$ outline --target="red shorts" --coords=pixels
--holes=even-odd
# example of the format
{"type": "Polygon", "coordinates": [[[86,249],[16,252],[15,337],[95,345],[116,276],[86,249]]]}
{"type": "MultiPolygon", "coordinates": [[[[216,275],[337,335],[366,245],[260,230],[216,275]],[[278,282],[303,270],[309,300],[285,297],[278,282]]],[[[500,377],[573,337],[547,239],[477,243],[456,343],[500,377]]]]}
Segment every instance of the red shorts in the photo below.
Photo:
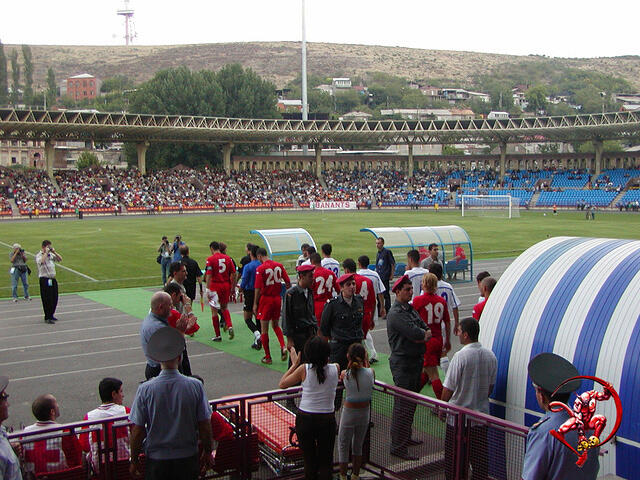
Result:
{"type": "Polygon", "coordinates": [[[426,349],[424,357],[423,367],[435,367],[439,366],[442,353],[443,345],[443,338],[440,336],[436,337],[431,337],[426,343],[426,349]]]}
{"type": "Polygon", "coordinates": [[[216,292],[218,296],[218,300],[221,305],[225,305],[229,303],[230,291],[230,283],[211,283],[209,286],[209,290],[216,292]]]}
{"type": "Polygon", "coordinates": [[[256,315],[256,319],[263,321],[277,320],[280,318],[281,308],[281,296],[260,296],[258,306],[258,311],[256,315]]]}
{"type": "Polygon", "coordinates": [[[314,301],[314,311],[316,318],[318,326],[319,327],[320,327],[322,314],[324,307],[326,304],[326,302],[320,301],[318,302],[314,301]]]}
{"type": "Polygon", "coordinates": [[[371,328],[372,330],[373,322],[373,312],[367,311],[365,310],[363,317],[362,325],[363,333],[364,337],[366,337],[367,333],[371,328]]]}

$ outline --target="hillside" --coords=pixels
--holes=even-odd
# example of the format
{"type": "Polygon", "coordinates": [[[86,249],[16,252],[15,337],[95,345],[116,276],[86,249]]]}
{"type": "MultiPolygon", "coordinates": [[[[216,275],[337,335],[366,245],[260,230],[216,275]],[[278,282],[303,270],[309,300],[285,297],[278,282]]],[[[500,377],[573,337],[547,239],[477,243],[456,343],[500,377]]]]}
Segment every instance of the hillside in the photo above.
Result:
{"type": "MultiPolygon", "coordinates": [[[[239,63],[282,86],[297,76],[300,69],[300,44],[293,42],[255,42],[251,43],[236,43],[160,46],[44,46],[32,45],[35,87],[46,85],[46,68],[53,67],[58,82],[67,76],[88,72],[102,79],[122,73],[137,82],[150,79],[157,70],[185,65],[191,69],[217,69],[228,63],[239,63]]],[[[468,52],[412,49],[408,48],[318,43],[309,43],[308,48],[308,70],[310,74],[326,76],[352,76],[378,71],[419,81],[437,78],[468,84],[475,75],[489,73],[499,65],[526,62],[538,63],[551,62],[566,66],[599,72],[624,78],[636,89],[640,91],[640,57],[636,56],[586,59],[564,59],[535,56],[519,56],[468,52]]],[[[5,45],[5,54],[11,51],[17,45],[5,45]]]]}

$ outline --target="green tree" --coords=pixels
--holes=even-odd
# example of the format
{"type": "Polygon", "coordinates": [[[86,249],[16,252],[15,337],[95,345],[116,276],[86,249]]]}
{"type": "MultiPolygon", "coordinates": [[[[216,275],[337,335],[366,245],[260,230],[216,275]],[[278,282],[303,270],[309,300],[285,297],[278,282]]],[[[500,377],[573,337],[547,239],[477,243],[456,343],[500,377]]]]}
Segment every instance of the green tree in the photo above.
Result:
{"type": "Polygon", "coordinates": [[[526,90],[525,97],[528,103],[527,110],[537,113],[541,111],[545,111],[547,106],[546,94],[546,88],[542,85],[537,85],[526,90]]]}
{"type": "Polygon", "coordinates": [[[18,63],[18,52],[14,48],[11,52],[9,57],[10,59],[12,71],[12,89],[10,97],[11,103],[15,105],[19,102],[20,96],[19,92],[20,86],[20,67],[18,63]]]}
{"type": "Polygon", "coordinates": [[[308,91],[308,97],[309,111],[312,113],[331,113],[334,109],[334,104],[332,96],[328,93],[317,89],[313,89],[308,91]]]}
{"type": "Polygon", "coordinates": [[[7,64],[7,60],[6,56],[4,52],[4,46],[0,40],[0,106],[5,106],[8,102],[8,79],[7,64]]]}
{"type": "Polygon", "coordinates": [[[459,149],[452,145],[443,145],[442,150],[442,154],[445,155],[462,155],[464,152],[460,149],[459,149]]]}
{"type": "Polygon", "coordinates": [[[262,118],[277,118],[275,87],[273,83],[263,79],[250,68],[245,69],[239,64],[231,64],[225,66],[215,74],[215,79],[221,87],[225,106],[224,115],[229,117],[262,118]]]}
{"type": "Polygon", "coordinates": [[[335,103],[336,107],[336,112],[341,113],[347,113],[357,108],[361,103],[363,96],[354,90],[351,89],[343,91],[337,91],[334,96],[335,103]]]}
{"type": "Polygon", "coordinates": [[[47,71],[47,85],[46,94],[47,106],[51,106],[55,103],[57,96],[57,91],[54,71],[50,66],[47,71]]]}
{"type": "MultiPolygon", "coordinates": [[[[603,151],[608,152],[620,152],[624,150],[620,142],[616,140],[604,140],[603,143],[603,151]]],[[[578,145],[577,151],[580,153],[595,153],[595,148],[592,142],[585,142],[578,145]]]]}
{"type": "Polygon", "coordinates": [[[91,152],[83,151],[79,156],[76,162],[76,166],[79,170],[88,168],[100,165],[97,155],[91,152]]]}
{"type": "Polygon", "coordinates": [[[32,53],[29,45],[22,45],[22,51],[24,70],[24,78],[25,82],[24,91],[24,102],[28,104],[32,103],[33,99],[33,68],[32,53]]]}
{"type": "Polygon", "coordinates": [[[132,80],[130,80],[127,76],[123,75],[116,75],[113,77],[105,78],[102,82],[100,88],[100,93],[121,92],[124,90],[132,89],[134,85],[132,80]]]}

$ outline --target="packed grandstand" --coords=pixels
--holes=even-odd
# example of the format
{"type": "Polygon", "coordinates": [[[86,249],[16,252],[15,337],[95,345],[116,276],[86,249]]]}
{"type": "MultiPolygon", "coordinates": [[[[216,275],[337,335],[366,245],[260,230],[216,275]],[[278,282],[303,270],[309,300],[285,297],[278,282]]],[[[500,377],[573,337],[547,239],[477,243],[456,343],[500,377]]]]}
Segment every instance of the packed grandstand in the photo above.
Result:
{"type": "Polygon", "coordinates": [[[459,205],[459,194],[509,195],[520,198],[520,205],[526,208],[540,207],[581,208],[586,206],[638,211],[640,204],[639,169],[606,170],[597,177],[584,170],[509,170],[502,180],[491,170],[458,170],[446,172],[417,171],[411,176],[400,170],[331,170],[324,172],[321,178],[309,171],[244,171],[228,173],[207,167],[200,169],[176,167],[142,175],[138,170],[102,168],[81,170],[57,171],[52,181],[44,171],[0,169],[0,212],[4,217],[13,215],[11,197],[21,216],[64,214],[76,214],[80,209],[86,213],[106,213],[244,209],[249,208],[307,208],[312,201],[336,200],[356,202],[359,208],[377,207],[451,207],[459,205]]]}

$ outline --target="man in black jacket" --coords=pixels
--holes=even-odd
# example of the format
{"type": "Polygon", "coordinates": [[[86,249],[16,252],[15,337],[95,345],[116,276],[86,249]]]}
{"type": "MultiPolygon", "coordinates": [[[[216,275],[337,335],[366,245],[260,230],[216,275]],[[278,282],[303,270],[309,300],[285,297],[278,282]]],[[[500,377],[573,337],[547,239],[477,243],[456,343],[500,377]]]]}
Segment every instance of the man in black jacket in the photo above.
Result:
{"type": "MultiPolygon", "coordinates": [[[[305,363],[305,359],[303,350],[306,341],[317,333],[317,323],[314,312],[314,305],[312,287],[314,265],[303,265],[297,267],[298,277],[297,285],[290,287],[285,294],[282,305],[281,323],[283,332],[287,339],[287,349],[294,348],[298,354],[302,354],[301,363],[305,363]]],[[[289,358],[289,366],[291,366],[291,361],[289,358]]]]}

